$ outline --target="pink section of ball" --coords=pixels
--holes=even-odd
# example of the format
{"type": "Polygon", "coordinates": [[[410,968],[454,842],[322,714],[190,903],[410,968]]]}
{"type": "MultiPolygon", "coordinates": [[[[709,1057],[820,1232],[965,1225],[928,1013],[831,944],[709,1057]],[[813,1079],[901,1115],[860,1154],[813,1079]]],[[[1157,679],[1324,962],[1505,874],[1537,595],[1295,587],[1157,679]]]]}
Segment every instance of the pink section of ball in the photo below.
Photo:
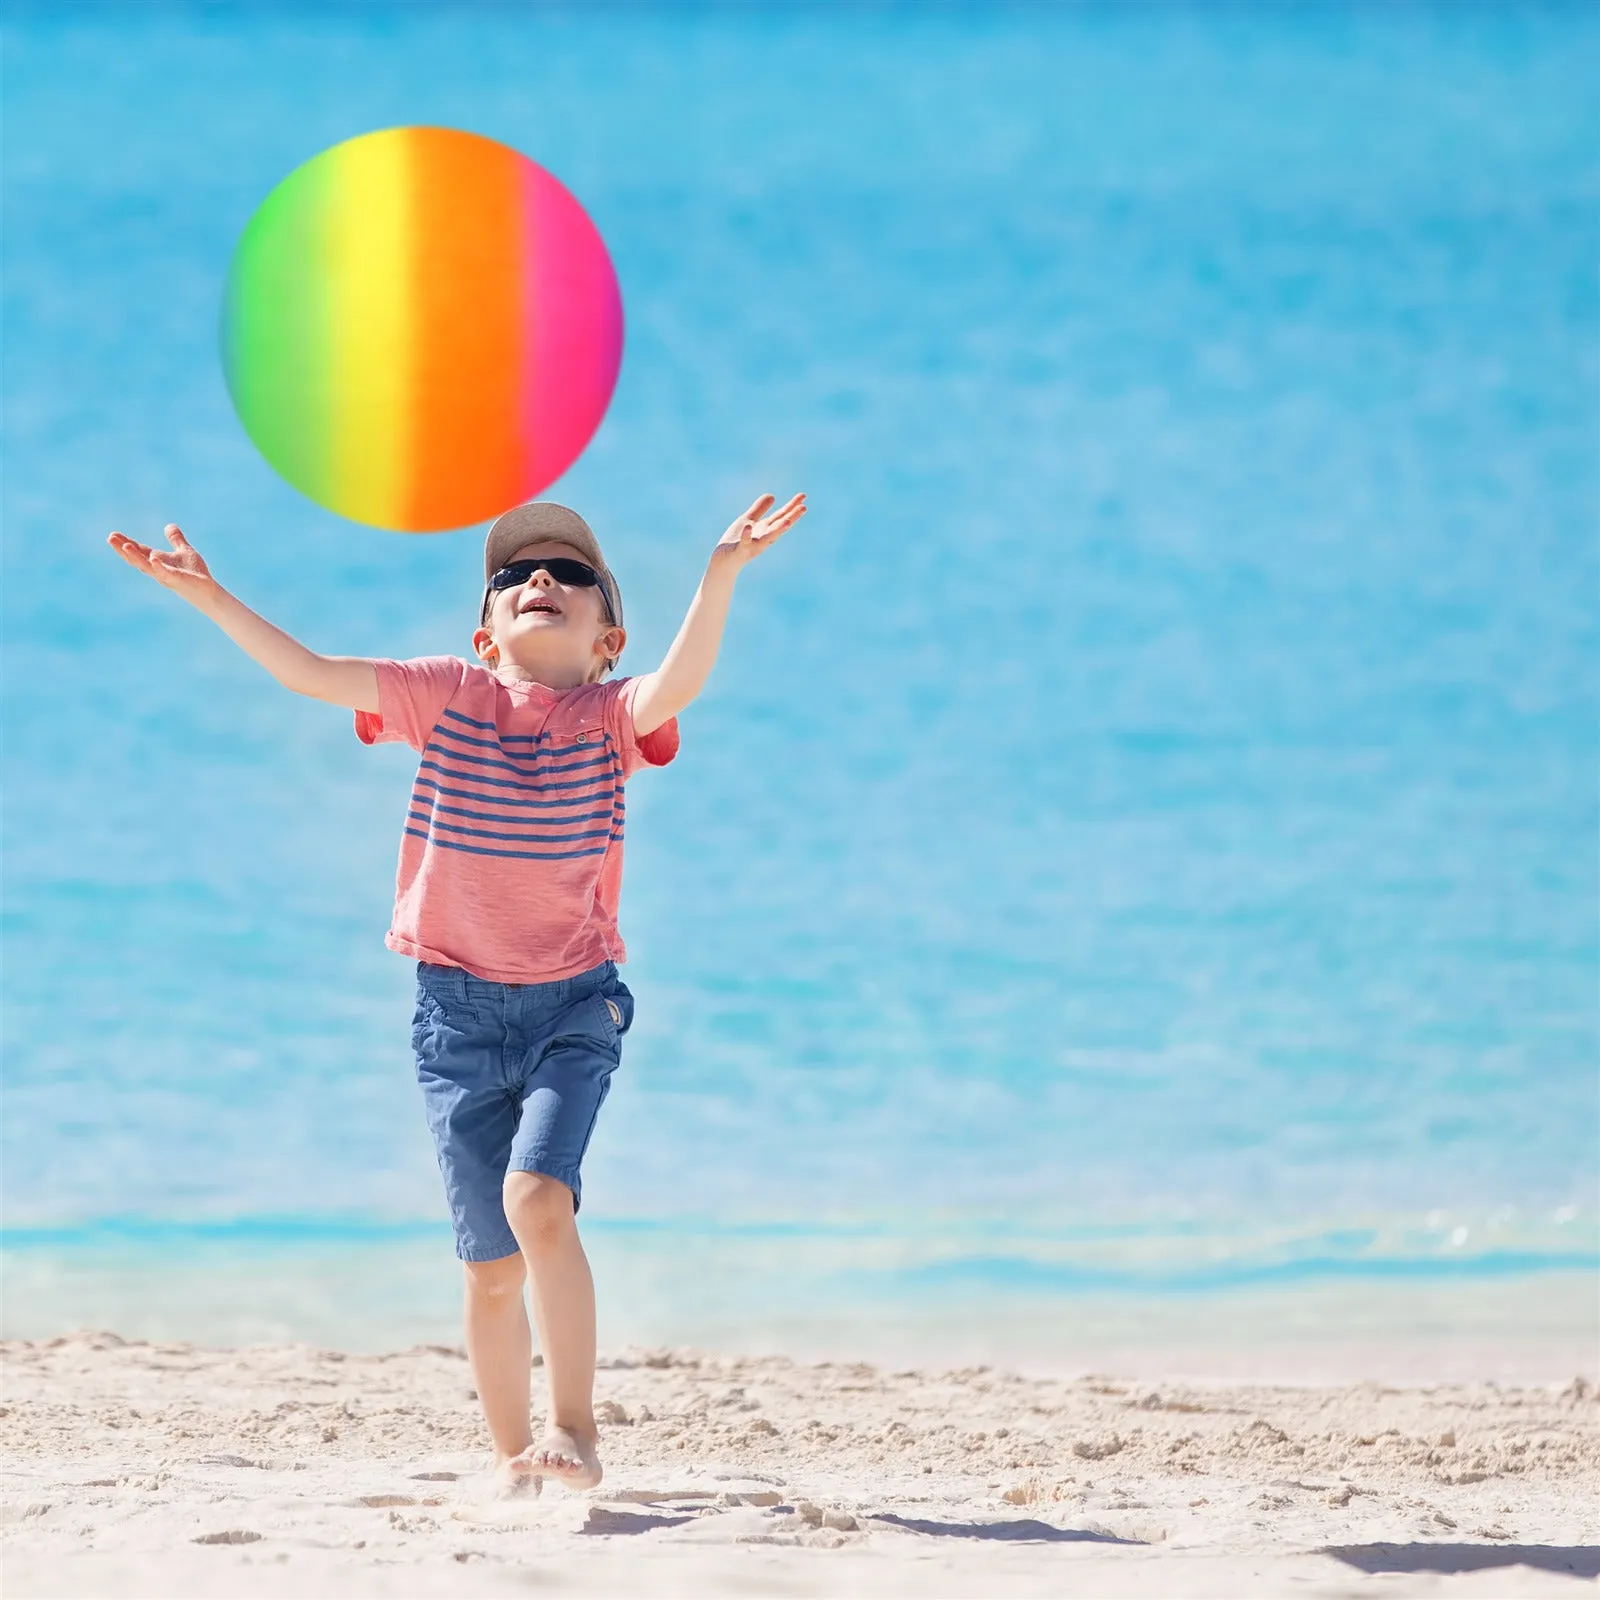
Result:
{"type": "Polygon", "coordinates": [[[607,250],[597,229],[568,189],[531,161],[524,166],[522,207],[526,294],[524,325],[528,342],[524,357],[521,425],[525,444],[526,496],[536,495],[561,475],[584,449],[601,420],[613,392],[620,364],[623,332],[620,293],[607,250]]]}

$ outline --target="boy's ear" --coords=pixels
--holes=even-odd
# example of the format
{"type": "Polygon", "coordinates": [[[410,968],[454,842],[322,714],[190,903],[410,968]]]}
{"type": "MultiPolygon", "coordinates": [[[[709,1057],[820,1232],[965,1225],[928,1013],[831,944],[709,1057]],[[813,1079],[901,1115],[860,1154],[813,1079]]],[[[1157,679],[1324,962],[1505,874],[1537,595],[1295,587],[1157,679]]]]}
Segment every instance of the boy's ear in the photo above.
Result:
{"type": "Polygon", "coordinates": [[[614,661],[621,653],[625,645],[627,636],[625,628],[620,627],[612,627],[605,630],[600,637],[600,641],[608,658],[614,661]]]}
{"type": "Polygon", "coordinates": [[[479,659],[489,663],[498,657],[498,647],[495,642],[493,634],[487,628],[479,627],[472,636],[473,648],[479,659]]]}

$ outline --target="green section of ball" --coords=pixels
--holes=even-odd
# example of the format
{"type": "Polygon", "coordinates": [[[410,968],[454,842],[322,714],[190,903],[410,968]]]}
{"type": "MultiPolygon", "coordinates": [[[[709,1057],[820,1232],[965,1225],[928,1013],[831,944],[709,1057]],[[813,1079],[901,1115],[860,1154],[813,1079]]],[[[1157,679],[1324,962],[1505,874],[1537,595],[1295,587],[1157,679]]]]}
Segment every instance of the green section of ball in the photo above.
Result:
{"type": "Polygon", "coordinates": [[[320,156],[298,168],[273,189],[253,215],[236,248],[222,298],[221,347],[225,379],[241,422],[263,456],[287,481],[316,502],[327,504],[331,494],[331,400],[327,357],[332,307],[326,274],[313,269],[326,258],[329,208],[335,201],[332,164],[320,156]]]}

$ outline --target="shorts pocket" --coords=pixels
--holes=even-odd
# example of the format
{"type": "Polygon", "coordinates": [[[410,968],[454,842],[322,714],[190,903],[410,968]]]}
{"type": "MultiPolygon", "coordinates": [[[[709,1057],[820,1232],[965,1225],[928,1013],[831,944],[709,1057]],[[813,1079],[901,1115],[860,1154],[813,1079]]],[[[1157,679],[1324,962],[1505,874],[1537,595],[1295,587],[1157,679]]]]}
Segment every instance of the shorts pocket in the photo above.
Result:
{"type": "Polygon", "coordinates": [[[492,1046],[493,1032],[475,1005],[429,983],[419,982],[412,1028],[412,1046],[419,1074],[428,1071],[455,1076],[467,1062],[475,1059],[492,1046]]]}
{"type": "Polygon", "coordinates": [[[435,1041],[439,1003],[428,991],[419,984],[411,1032],[411,1046],[419,1067],[435,1053],[435,1041]]]}
{"type": "Polygon", "coordinates": [[[599,1037],[602,1043],[614,1051],[620,1049],[622,1030],[622,1019],[619,1006],[616,1001],[603,993],[598,992],[591,997],[591,1014],[595,1018],[599,1037]]]}
{"type": "Polygon", "coordinates": [[[631,1026],[634,1014],[634,1000],[631,992],[619,977],[615,977],[600,994],[606,1015],[606,1020],[612,1031],[612,1035],[618,1042],[631,1026]]]}

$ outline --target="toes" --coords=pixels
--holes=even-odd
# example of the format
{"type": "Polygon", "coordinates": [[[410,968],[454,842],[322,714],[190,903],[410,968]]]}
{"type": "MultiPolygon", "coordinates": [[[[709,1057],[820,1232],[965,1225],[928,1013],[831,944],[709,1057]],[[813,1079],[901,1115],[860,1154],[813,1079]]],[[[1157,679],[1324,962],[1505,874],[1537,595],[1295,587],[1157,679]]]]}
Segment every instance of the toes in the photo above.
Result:
{"type": "Polygon", "coordinates": [[[546,1442],[535,1450],[530,1448],[529,1455],[535,1463],[536,1469],[567,1481],[586,1476],[592,1469],[592,1465],[583,1455],[580,1449],[546,1442]]]}
{"type": "Polygon", "coordinates": [[[542,1489],[542,1480],[538,1470],[526,1453],[515,1457],[507,1458],[499,1466],[495,1474],[501,1496],[514,1497],[529,1494],[537,1495],[542,1489]]]}

